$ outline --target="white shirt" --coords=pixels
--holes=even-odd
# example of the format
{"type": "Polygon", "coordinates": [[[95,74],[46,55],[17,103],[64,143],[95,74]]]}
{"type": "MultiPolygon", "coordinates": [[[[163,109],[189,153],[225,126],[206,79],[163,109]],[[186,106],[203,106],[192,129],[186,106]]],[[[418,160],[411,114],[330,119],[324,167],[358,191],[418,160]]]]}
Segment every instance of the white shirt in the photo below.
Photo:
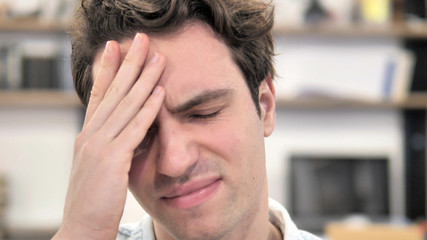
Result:
{"type": "MultiPolygon", "coordinates": [[[[291,219],[286,209],[279,203],[272,199],[269,199],[269,206],[270,222],[278,228],[279,228],[283,236],[283,240],[319,240],[321,239],[307,232],[299,230],[291,219]]],[[[118,235],[116,240],[156,240],[155,238],[152,218],[148,215],[145,215],[142,220],[138,223],[132,224],[125,224],[120,226],[118,235]]]]}

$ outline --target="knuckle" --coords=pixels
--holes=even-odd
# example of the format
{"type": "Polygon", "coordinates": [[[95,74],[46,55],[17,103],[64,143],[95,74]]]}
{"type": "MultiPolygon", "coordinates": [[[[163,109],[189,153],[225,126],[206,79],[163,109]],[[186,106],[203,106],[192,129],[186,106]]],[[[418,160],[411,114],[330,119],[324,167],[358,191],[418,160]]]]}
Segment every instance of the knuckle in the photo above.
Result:
{"type": "Polygon", "coordinates": [[[106,140],[106,138],[102,136],[99,132],[89,137],[85,136],[84,131],[78,134],[76,141],[76,145],[74,154],[73,165],[79,166],[84,162],[83,166],[89,167],[92,166],[100,166],[100,164],[108,163],[113,157],[114,150],[112,146],[110,141],[106,140]]]}
{"type": "Polygon", "coordinates": [[[139,114],[137,114],[132,120],[130,123],[130,127],[133,129],[138,128],[142,124],[144,120],[143,117],[139,116],[139,114]]]}
{"type": "Polygon", "coordinates": [[[76,136],[74,144],[75,142],[75,148],[76,150],[81,148],[84,144],[86,140],[87,136],[86,138],[86,133],[84,130],[82,131],[76,136]]]}
{"type": "Polygon", "coordinates": [[[104,145],[102,141],[96,137],[92,137],[86,141],[81,145],[81,149],[80,151],[82,155],[90,158],[93,158],[108,151],[108,148],[102,146],[104,145]]]}
{"type": "Polygon", "coordinates": [[[138,68],[139,69],[141,69],[143,66],[143,61],[138,59],[136,59],[131,55],[127,54],[129,55],[126,55],[123,61],[123,65],[129,66],[133,66],[132,65],[138,68]]]}
{"type": "Polygon", "coordinates": [[[150,124],[145,114],[137,114],[134,118],[132,122],[131,123],[133,128],[147,128],[148,130],[148,127],[151,123],[150,124]]]}
{"type": "Polygon", "coordinates": [[[118,85],[114,83],[112,84],[111,84],[108,90],[108,94],[116,94],[120,92],[120,90],[119,86],[116,86],[118,85]]]}
{"type": "Polygon", "coordinates": [[[123,62],[123,64],[129,64],[133,62],[132,59],[132,57],[128,54],[124,57],[123,62]]]}
{"type": "Polygon", "coordinates": [[[134,104],[135,101],[131,98],[129,96],[125,96],[121,101],[121,103],[120,104],[125,107],[130,105],[134,104]]]}

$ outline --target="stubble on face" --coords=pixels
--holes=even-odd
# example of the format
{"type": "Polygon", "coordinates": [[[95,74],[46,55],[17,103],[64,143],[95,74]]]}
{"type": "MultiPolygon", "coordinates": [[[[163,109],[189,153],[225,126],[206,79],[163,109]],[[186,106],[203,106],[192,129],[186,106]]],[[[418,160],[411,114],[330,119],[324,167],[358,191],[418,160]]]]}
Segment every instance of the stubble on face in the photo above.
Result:
{"type": "Polygon", "coordinates": [[[215,157],[201,158],[197,162],[186,175],[177,178],[173,178],[163,175],[156,175],[154,183],[155,188],[154,192],[162,192],[166,189],[187,183],[208,175],[216,175],[220,177],[222,182],[226,182],[227,186],[223,191],[227,191],[226,199],[222,199],[215,204],[211,204],[208,212],[205,205],[197,206],[193,208],[179,211],[179,216],[182,220],[177,224],[178,217],[171,217],[171,212],[164,208],[156,210],[156,214],[152,215],[157,227],[167,232],[176,239],[197,240],[222,239],[233,230],[233,227],[238,224],[241,218],[235,210],[230,206],[235,206],[239,198],[237,195],[239,191],[238,186],[229,185],[226,173],[219,160],[215,160],[215,157]],[[217,222],[213,226],[212,222],[217,222]],[[215,216],[219,218],[214,219],[215,216]],[[233,216],[231,219],[229,216],[233,216]]]}

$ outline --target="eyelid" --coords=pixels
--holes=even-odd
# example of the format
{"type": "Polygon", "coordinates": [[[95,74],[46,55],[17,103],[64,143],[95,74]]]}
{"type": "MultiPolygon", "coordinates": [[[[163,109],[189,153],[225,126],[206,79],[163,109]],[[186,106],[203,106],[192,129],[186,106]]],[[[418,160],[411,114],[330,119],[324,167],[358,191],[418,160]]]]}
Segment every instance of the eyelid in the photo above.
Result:
{"type": "Polygon", "coordinates": [[[206,105],[201,105],[192,109],[192,110],[187,111],[184,115],[187,119],[192,119],[197,120],[197,119],[201,120],[213,118],[220,114],[223,111],[230,105],[230,102],[219,102],[215,103],[211,103],[206,105]]]}
{"type": "Polygon", "coordinates": [[[211,118],[217,116],[221,111],[222,110],[217,110],[209,113],[203,114],[205,113],[194,113],[189,115],[190,118],[205,119],[211,118]]]}

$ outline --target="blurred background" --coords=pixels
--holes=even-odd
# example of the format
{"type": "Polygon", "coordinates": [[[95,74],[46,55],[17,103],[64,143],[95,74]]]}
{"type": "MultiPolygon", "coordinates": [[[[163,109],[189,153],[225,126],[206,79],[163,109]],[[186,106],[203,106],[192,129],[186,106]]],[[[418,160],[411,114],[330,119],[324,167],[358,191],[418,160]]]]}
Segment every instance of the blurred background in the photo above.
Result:
{"type": "MultiPolygon", "coordinates": [[[[277,54],[276,58],[277,124],[274,134],[266,140],[270,196],[284,204],[300,228],[305,229],[331,240],[372,239],[394,239],[417,240],[425,239],[427,182],[426,177],[427,43],[427,0],[276,0],[276,25],[274,31],[277,54]]],[[[70,67],[70,42],[66,32],[66,27],[77,0],[0,0],[0,239],[46,239],[53,235],[60,224],[72,158],[74,138],[80,130],[85,112],[73,91],[70,67]]],[[[143,212],[129,193],[123,222],[138,221],[143,212]]]]}

